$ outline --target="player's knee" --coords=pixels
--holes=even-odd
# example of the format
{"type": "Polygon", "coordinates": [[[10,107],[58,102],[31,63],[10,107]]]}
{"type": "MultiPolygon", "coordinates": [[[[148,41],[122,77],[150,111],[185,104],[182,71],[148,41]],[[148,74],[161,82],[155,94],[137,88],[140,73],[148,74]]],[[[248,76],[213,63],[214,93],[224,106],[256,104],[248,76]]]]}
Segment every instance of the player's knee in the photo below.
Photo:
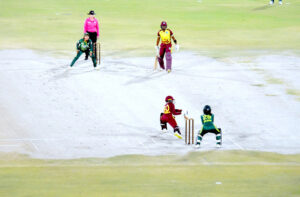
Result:
{"type": "Polygon", "coordinates": [[[169,52],[167,53],[166,54],[166,59],[168,60],[172,59],[171,53],[169,52]]]}

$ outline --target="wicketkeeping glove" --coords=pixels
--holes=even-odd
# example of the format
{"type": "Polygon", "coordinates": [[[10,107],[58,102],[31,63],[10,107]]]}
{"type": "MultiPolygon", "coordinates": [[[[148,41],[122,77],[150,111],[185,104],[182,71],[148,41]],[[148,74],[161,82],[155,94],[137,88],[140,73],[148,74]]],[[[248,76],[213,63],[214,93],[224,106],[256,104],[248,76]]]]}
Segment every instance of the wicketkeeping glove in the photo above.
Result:
{"type": "Polygon", "coordinates": [[[179,45],[177,43],[175,46],[176,51],[179,51],[179,45]]]}

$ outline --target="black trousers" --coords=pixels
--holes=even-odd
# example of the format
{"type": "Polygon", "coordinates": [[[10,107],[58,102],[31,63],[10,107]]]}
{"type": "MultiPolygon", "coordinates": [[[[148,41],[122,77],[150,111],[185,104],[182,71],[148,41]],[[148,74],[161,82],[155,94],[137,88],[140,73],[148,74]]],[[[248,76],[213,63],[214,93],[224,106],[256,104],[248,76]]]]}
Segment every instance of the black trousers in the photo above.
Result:
{"type": "Polygon", "coordinates": [[[97,32],[87,32],[89,35],[90,40],[91,39],[93,43],[96,43],[97,41],[97,32]]]}
{"type": "MultiPolygon", "coordinates": [[[[97,36],[97,32],[86,32],[89,34],[89,38],[90,38],[93,44],[93,48],[94,46],[93,50],[96,58],[96,48],[97,36]]],[[[88,57],[89,53],[89,51],[86,51],[86,57],[88,57]]]]}
{"type": "Polygon", "coordinates": [[[216,135],[221,133],[221,129],[222,128],[218,128],[219,132],[220,131],[219,133],[216,129],[208,130],[201,130],[203,131],[199,134],[202,136],[203,136],[208,133],[212,133],[216,134],[216,135]]]}
{"type": "Polygon", "coordinates": [[[87,57],[88,57],[90,52],[90,50],[88,49],[84,52],[86,56],[87,57]]]}

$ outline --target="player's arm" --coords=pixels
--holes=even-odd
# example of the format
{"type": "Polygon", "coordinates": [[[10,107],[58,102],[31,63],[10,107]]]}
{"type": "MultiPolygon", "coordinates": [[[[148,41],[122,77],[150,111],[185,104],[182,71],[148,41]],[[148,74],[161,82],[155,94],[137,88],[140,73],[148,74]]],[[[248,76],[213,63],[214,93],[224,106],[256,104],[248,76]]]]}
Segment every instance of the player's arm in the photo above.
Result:
{"type": "MultiPolygon", "coordinates": [[[[158,32],[158,35],[156,45],[155,47],[156,51],[156,56],[159,56],[159,50],[160,36],[158,32]]],[[[156,58],[156,60],[157,60],[157,59],[156,58]]]]}
{"type": "Polygon", "coordinates": [[[218,132],[220,132],[220,130],[218,129],[214,123],[214,113],[213,115],[212,113],[211,118],[213,125],[218,132]]]}
{"type": "Polygon", "coordinates": [[[171,37],[174,43],[177,44],[177,41],[175,37],[174,36],[173,34],[171,37]]]}
{"type": "Polygon", "coordinates": [[[96,22],[96,27],[97,33],[97,37],[99,37],[99,23],[97,19],[96,22]]]}
{"type": "Polygon", "coordinates": [[[156,47],[158,47],[160,42],[160,30],[157,34],[157,38],[156,47]]]}
{"type": "Polygon", "coordinates": [[[90,39],[89,44],[90,52],[92,53],[94,48],[93,45],[92,41],[90,39]]]}
{"type": "Polygon", "coordinates": [[[158,36],[157,39],[156,46],[159,46],[160,40],[160,36],[158,36]]]}
{"type": "Polygon", "coordinates": [[[80,39],[76,44],[77,54],[79,52],[80,48],[80,39]]]}
{"type": "Polygon", "coordinates": [[[171,38],[176,45],[177,45],[177,41],[175,37],[174,36],[174,32],[173,34],[172,30],[169,29],[171,38]]]}
{"type": "Polygon", "coordinates": [[[203,125],[204,123],[203,116],[201,116],[201,121],[203,125]]]}
{"type": "Polygon", "coordinates": [[[174,104],[169,104],[171,113],[174,115],[179,115],[183,112],[182,111],[181,109],[175,109],[175,108],[174,104]]]}
{"type": "Polygon", "coordinates": [[[178,46],[177,41],[175,37],[174,36],[173,32],[171,30],[171,38],[175,44],[175,48],[178,52],[179,50],[179,44],[178,46]]]}
{"type": "Polygon", "coordinates": [[[77,41],[76,45],[76,49],[79,49],[80,43],[80,41],[81,40],[77,41]]]}
{"type": "Polygon", "coordinates": [[[90,55],[92,58],[94,48],[93,45],[92,41],[90,39],[89,41],[90,55]]]}
{"type": "Polygon", "coordinates": [[[177,113],[174,115],[181,115],[182,111],[182,109],[175,109],[175,113],[177,113]]]}
{"type": "Polygon", "coordinates": [[[88,28],[88,24],[86,19],[84,25],[84,33],[86,33],[88,28]]]}

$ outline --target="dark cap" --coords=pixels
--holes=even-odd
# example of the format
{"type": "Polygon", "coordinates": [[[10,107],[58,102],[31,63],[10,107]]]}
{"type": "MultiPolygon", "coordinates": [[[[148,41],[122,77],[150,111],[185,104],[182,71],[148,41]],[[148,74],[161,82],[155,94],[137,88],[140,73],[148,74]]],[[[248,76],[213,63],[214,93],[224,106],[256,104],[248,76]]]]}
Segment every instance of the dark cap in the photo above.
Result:
{"type": "Polygon", "coordinates": [[[88,14],[89,15],[95,15],[95,13],[92,9],[88,14]]]}

